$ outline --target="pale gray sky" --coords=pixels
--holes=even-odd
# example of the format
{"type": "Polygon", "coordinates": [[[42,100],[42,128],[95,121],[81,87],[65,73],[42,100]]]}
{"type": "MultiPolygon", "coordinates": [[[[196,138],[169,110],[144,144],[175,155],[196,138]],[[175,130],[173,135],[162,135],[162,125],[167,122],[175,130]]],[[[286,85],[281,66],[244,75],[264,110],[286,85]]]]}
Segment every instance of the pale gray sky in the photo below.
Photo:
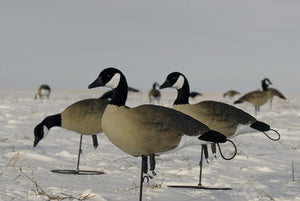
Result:
{"type": "Polygon", "coordinates": [[[191,89],[202,92],[209,91],[224,91],[228,89],[234,89],[243,92],[259,88],[261,79],[268,77],[273,82],[273,86],[283,92],[300,92],[299,84],[300,44],[300,1],[292,0],[218,0],[196,0],[192,1],[188,0],[84,0],[0,0],[0,88],[38,88],[39,84],[47,83],[53,88],[87,89],[88,84],[93,81],[102,69],[113,66],[122,70],[127,77],[130,86],[144,90],[148,90],[154,81],[162,83],[169,72],[180,71],[187,76],[191,85],[191,89]]]}

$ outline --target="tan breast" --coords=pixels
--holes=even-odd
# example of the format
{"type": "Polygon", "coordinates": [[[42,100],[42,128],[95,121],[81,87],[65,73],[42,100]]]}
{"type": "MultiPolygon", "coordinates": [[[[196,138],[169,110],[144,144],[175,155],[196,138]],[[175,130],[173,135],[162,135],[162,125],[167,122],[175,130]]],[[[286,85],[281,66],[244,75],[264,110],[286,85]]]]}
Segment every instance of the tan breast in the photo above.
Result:
{"type": "Polygon", "coordinates": [[[94,135],[98,133],[102,132],[102,128],[101,123],[102,116],[108,102],[107,100],[95,99],[87,99],[75,103],[66,108],[61,114],[62,122],[62,127],[66,129],[74,131],[81,134],[88,135],[94,135]]]}
{"type": "Polygon", "coordinates": [[[138,156],[164,152],[174,149],[179,144],[182,134],[197,135],[208,130],[207,126],[201,124],[197,121],[189,117],[171,109],[158,106],[148,105],[143,105],[138,107],[132,108],[119,107],[114,105],[108,105],[104,113],[102,120],[103,131],[112,143],[125,152],[133,156],[138,156]],[[186,125],[183,123],[188,121],[188,119],[193,120],[186,125]]]}

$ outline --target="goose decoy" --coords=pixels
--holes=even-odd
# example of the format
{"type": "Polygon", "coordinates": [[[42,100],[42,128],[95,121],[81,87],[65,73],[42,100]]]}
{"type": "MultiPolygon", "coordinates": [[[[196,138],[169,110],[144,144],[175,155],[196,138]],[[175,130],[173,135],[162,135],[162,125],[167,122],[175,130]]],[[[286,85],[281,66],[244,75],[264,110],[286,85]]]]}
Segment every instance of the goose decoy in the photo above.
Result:
{"type": "Polygon", "coordinates": [[[255,109],[255,116],[260,109],[260,106],[264,105],[269,99],[269,95],[268,86],[273,83],[267,78],[266,78],[262,80],[262,91],[258,90],[250,92],[244,95],[234,102],[234,104],[240,104],[238,103],[248,102],[254,105],[255,109]]]}
{"type": "MultiPolygon", "coordinates": [[[[113,92],[114,91],[110,90],[106,92],[100,97],[98,98],[103,99],[110,100],[112,97],[113,92]]],[[[131,87],[128,87],[128,91],[137,92],[139,92],[139,90],[131,87]]]]}
{"type": "Polygon", "coordinates": [[[232,98],[236,95],[240,94],[240,92],[233,90],[229,90],[223,94],[223,98],[225,98],[227,96],[230,98],[232,98]]]}
{"type": "Polygon", "coordinates": [[[189,97],[194,98],[198,96],[202,96],[202,93],[197,92],[193,91],[194,92],[190,92],[189,97]]]}
{"type": "Polygon", "coordinates": [[[44,98],[42,97],[46,97],[48,100],[51,92],[51,89],[49,85],[44,84],[40,86],[37,93],[34,97],[35,101],[38,97],[42,99],[44,98]]]}
{"type": "Polygon", "coordinates": [[[62,171],[56,170],[52,172],[61,173],[86,174],[97,174],[100,172],[94,171],[83,171],[79,169],[80,158],[80,154],[82,153],[81,147],[82,141],[82,135],[91,135],[92,137],[94,148],[96,149],[98,145],[97,135],[95,134],[102,132],[101,120],[104,111],[109,101],[104,99],[84,99],[73,104],[67,107],[65,110],[58,114],[52,115],[47,117],[39,124],[34,128],[34,132],[35,138],[33,145],[35,148],[40,140],[44,138],[52,127],[59,127],[63,128],[67,130],[73,131],[81,135],[80,138],[79,151],[78,155],[77,166],[75,170],[68,170],[62,171]]]}
{"type": "Polygon", "coordinates": [[[142,190],[144,179],[145,177],[149,180],[148,176],[144,176],[148,171],[148,156],[150,156],[150,169],[155,176],[155,154],[158,154],[173,150],[180,144],[182,136],[184,135],[188,138],[198,137],[201,141],[218,142],[226,142],[226,137],[218,132],[211,130],[205,125],[189,116],[170,108],[150,104],[142,105],[132,108],[125,106],[125,102],[127,97],[128,91],[127,82],[123,73],[119,70],[115,68],[106,68],[101,72],[96,80],[88,86],[89,89],[101,86],[109,87],[113,89],[113,95],[111,100],[105,110],[102,119],[102,124],[103,132],[113,144],[129,155],[142,158],[141,174],[140,179],[140,200],[142,200],[142,190]]]}
{"type": "Polygon", "coordinates": [[[128,86],[128,91],[134,92],[138,92],[141,91],[132,87],[128,86]]]}
{"type": "Polygon", "coordinates": [[[154,82],[152,88],[149,92],[148,95],[149,101],[150,103],[154,103],[156,100],[158,105],[161,97],[161,94],[159,90],[158,91],[157,86],[159,89],[159,85],[156,81],[155,84],[154,82]]]}
{"type": "Polygon", "coordinates": [[[286,98],[280,91],[274,88],[270,88],[270,86],[268,89],[269,93],[270,105],[270,109],[272,109],[272,103],[274,96],[276,96],[280,98],[285,100],[286,98]]]}
{"type": "MultiPolygon", "coordinates": [[[[166,80],[160,87],[160,89],[169,88],[173,88],[177,89],[177,97],[173,105],[173,109],[177,110],[190,116],[198,120],[206,125],[211,129],[224,134],[227,138],[231,138],[236,136],[240,134],[244,134],[249,131],[255,132],[256,131],[266,132],[267,131],[272,130],[268,124],[258,121],[254,117],[247,113],[242,110],[232,106],[221,102],[211,101],[204,101],[194,104],[189,104],[189,96],[190,90],[188,81],[186,77],[182,74],[178,72],[173,72],[167,76],[166,80]],[[244,130],[240,129],[244,126],[244,130]]],[[[209,189],[202,186],[201,182],[202,174],[202,167],[203,153],[207,152],[207,149],[205,145],[202,145],[201,153],[199,183],[197,188],[202,188],[209,189]]],[[[224,190],[224,188],[216,188],[219,190],[224,190]]],[[[272,139],[275,140],[279,140],[280,135],[275,131],[279,135],[278,139],[272,139]]],[[[220,152],[222,150],[219,148],[220,152]]],[[[225,160],[226,158],[222,156],[225,160]]],[[[233,158],[228,158],[229,160],[233,158]]]]}

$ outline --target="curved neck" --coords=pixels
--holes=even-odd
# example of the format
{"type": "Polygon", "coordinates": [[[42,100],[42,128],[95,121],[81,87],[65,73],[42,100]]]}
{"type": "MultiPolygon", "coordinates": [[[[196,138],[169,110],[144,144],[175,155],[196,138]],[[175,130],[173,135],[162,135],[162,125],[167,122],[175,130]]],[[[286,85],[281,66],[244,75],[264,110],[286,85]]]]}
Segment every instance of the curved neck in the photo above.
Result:
{"type": "Polygon", "coordinates": [[[61,127],[61,114],[57,114],[55,115],[49,116],[44,119],[41,123],[41,124],[46,126],[49,129],[53,127],[57,126],[61,127]]]}
{"type": "Polygon", "coordinates": [[[262,82],[262,87],[263,91],[268,91],[268,84],[267,84],[264,82],[262,82]]]}
{"type": "Polygon", "coordinates": [[[121,76],[119,84],[117,88],[113,89],[113,93],[112,98],[109,104],[111,104],[119,106],[124,106],[127,98],[128,91],[128,87],[127,82],[124,76],[121,76]]]}
{"type": "Polygon", "coordinates": [[[182,87],[183,88],[181,88],[177,90],[178,94],[177,92],[177,97],[174,103],[174,105],[179,104],[189,104],[189,97],[190,91],[189,84],[186,78],[182,87]]]}
{"type": "Polygon", "coordinates": [[[152,87],[153,90],[157,89],[156,88],[156,83],[154,83],[152,87]]]}

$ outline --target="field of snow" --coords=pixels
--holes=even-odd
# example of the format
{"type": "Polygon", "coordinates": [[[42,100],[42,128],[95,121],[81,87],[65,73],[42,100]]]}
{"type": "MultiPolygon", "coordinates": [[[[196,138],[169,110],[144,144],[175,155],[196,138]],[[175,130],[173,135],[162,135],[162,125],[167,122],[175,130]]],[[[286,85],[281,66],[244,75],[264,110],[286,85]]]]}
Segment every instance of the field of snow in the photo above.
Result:
{"type": "MultiPolygon", "coordinates": [[[[36,90],[8,90],[0,89],[0,95],[0,187],[0,200],[33,200],[37,201],[54,199],[59,200],[89,200],[93,201],[138,200],[139,194],[140,158],[131,157],[112,145],[103,134],[98,134],[99,145],[98,149],[93,149],[91,136],[84,136],[83,140],[80,170],[97,170],[106,173],[99,175],[74,175],[51,173],[53,169],[76,169],[78,148],[80,135],[60,128],[52,128],[47,137],[40,142],[37,147],[33,149],[33,128],[47,116],[61,112],[67,106],[79,100],[92,97],[99,97],[106,90],[53,90],[49,100],[33,100],[36,90]]],[[[267,103],[263,106],[256,118],[269,124],[281,133],[281,141],[275,142],[270,140],[260,133],[253,133],[239,136],[233,139],[237,146],[238,152],[237,156],[231,161],[224,161],[218,153],[218,158],[210,158],[209,163],[204,163],[202,184],[209,187],[229,187],[233,190],[202,190],[169,188],[168,185],[198,185],[200,149],[198,146],[188,147],[169,154],[158,156],[156,171],[157,175],[148,185],[144,184],[143,200],[164,200],[183,201],[216,200],[300,200],[300,121],[300,94],[285,94],[288,100],[284,101],[274,98],[272,111],[267,103]]],[[[127,105],[132,106],[148,103],[146,92],[129,93],[127,105]]],[[[175,90],[163,90],[161,104],[170,108],[175,96],[175,90]]],[[[222,99],[222,93],[204,93],[203,97],[198,97],[196,101],[210,99],[224,101],[231,104],[234,100],[222,99]]],[[[247,104],[237,106],[253,114],[255,108],[247,104]]],[[[233,149],[228,145],[223,145],[224,150],[228,153],[233,149]]]]}

